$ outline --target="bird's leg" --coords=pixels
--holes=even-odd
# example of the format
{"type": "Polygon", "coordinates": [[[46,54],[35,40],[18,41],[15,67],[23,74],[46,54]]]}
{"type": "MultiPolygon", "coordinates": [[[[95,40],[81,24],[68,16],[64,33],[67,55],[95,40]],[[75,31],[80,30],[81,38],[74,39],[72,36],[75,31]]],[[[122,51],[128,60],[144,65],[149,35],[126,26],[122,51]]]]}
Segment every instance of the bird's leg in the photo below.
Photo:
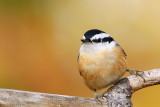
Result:
{"type": "Polygon", "coordinates": [[[97,93],[95,88],[94,91],[94,98],[100,102],[102,104],[101,100],[100,100],[102,97],[102,95],[97,93]]]}
{"type": "Polygon", "coordinates": [[[140,76],[144,81],[145,83],[145,80],[141,74],[139,73],[144,71],[130,69],[125,70],[130,73],[132,75],[140,76]]]}
{"type": "Polygon", "coordinates": [[[103,96],[99,94],[95,91],[94,92],[94,98],[97,98],[95,99],[100,98],[103,96]]]}

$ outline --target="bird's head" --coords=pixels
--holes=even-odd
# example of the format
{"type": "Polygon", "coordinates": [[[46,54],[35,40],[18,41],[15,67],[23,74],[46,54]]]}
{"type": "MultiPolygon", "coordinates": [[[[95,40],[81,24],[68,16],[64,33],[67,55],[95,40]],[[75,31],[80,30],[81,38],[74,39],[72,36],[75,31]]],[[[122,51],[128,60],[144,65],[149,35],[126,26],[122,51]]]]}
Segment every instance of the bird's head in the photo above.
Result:
{"type": "Polygon", "coordinates": [[[106,43],[106,42],[110,43],[115,40],[108,34],[100,30],[96,29],[91,29],[93,30],[90,30],[86,32],[81,40],[83,43],[106,43]]]}

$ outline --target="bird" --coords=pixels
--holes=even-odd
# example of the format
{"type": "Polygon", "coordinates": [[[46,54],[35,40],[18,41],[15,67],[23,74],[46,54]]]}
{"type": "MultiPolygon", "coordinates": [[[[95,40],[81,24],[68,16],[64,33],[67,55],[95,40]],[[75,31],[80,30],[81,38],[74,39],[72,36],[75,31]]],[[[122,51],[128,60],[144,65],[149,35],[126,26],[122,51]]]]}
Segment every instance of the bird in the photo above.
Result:
{"type": "Polygon", "coordinates": [[[94,92],[94,96],[95,98],[99,98],[100,96],[97,92],[97,91],[107,87],[116,82],[124,75],[127,70],[127,63],[126,58],[127,56],[125,52],[120,45],[116,42],[112,36],[105,32],[97,29],[91,29],[84,33],[82,40],[81,38],[82,43],[79,50],[78,59],[77,58],[79,72],[80,74],[83,78],[84,82],[88,88],[94,92]]]}

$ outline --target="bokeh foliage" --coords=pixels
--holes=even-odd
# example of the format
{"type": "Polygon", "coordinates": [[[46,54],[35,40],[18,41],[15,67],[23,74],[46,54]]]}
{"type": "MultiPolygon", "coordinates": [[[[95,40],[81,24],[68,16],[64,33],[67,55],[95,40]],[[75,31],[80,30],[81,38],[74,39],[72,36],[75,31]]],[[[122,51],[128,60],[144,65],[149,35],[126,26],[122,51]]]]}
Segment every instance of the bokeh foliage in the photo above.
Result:
{"type": "MultiPolygon", "coordinates": [[[[0,0],[0,88],[7,88],[24,90],[41,92],[59,94],[63,94],[86,97],[92,97],[92,93],[83,83],[83,81],[79,74],[77,67],[77,56],[79,48],[81,44],[80,40],[84,32],[90,29],[95,28],[103,30],[112,35],[115,39],[123,48],[127,52],[128,67],[134,69],[148,70],[151,69],[159,68],[160,40],[160,34],[159,30],[160,26],[160,1],[156,0],[138,0],[130,1],[126,0],[120,1],[111,0],[113,1],[104,0],[53,0],[0,0]]],[[[154,86],[139,91],[134,94],[132,99],[135,107],[148,107],[160,105],[158,100],[160,96],[159,92],[160,88],[159,86],[154,86]]]]}

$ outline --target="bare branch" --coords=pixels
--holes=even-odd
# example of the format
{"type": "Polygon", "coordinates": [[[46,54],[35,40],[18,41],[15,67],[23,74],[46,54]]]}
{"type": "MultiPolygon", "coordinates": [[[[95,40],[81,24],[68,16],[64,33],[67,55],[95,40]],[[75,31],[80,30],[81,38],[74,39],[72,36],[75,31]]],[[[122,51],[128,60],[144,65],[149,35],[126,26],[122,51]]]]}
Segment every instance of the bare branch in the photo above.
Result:
{"type": "Polygon", "coordinates": [[[138,76],[132,75],[127,77],[120,80],[106,91],[107,92],[103,93],[103,97],[101,100],[103,104],[103,105],[93,98],[87,98],[71,96],[58,95],[54,94],[49,94],[33,92],[21,91],[6,89],[0,89],[0,107],[132,107],[131,97],[132,93],[140,89],[153,85],[160,84],[160,69],[154,69],[156,70],[145,71],[141,73],[140,73],[143,77],[143,78],[138,76]],[[145,81],[143,79],[144,77],[145,81]]]}
{"type": "Polygon", "coordinates": [[[20,91],[7,89],[0,89],[0,107],[33,107],[83,107],[87,106],[92,107],[101,107],[101,106],[98,101],[96,101],[92,98],[86,98],[80,97],[68,96],[52,94],[39,93],[35,92],[20,91]]]}
{"type": "Polygon", "coordinates": [[[153,69],[155,70],[144,71],[146,72],[141,72],[141,74],[143,78],[142,78],[138,76],[133,75],[126,78],[128,78],[129,79],[130,85],[132,88],[132,92],[136,91],[142,88],[158,84],[160,84],[160,69],[153,69]],[[145,81],[143,79],[144,77],[145,81]]]}

